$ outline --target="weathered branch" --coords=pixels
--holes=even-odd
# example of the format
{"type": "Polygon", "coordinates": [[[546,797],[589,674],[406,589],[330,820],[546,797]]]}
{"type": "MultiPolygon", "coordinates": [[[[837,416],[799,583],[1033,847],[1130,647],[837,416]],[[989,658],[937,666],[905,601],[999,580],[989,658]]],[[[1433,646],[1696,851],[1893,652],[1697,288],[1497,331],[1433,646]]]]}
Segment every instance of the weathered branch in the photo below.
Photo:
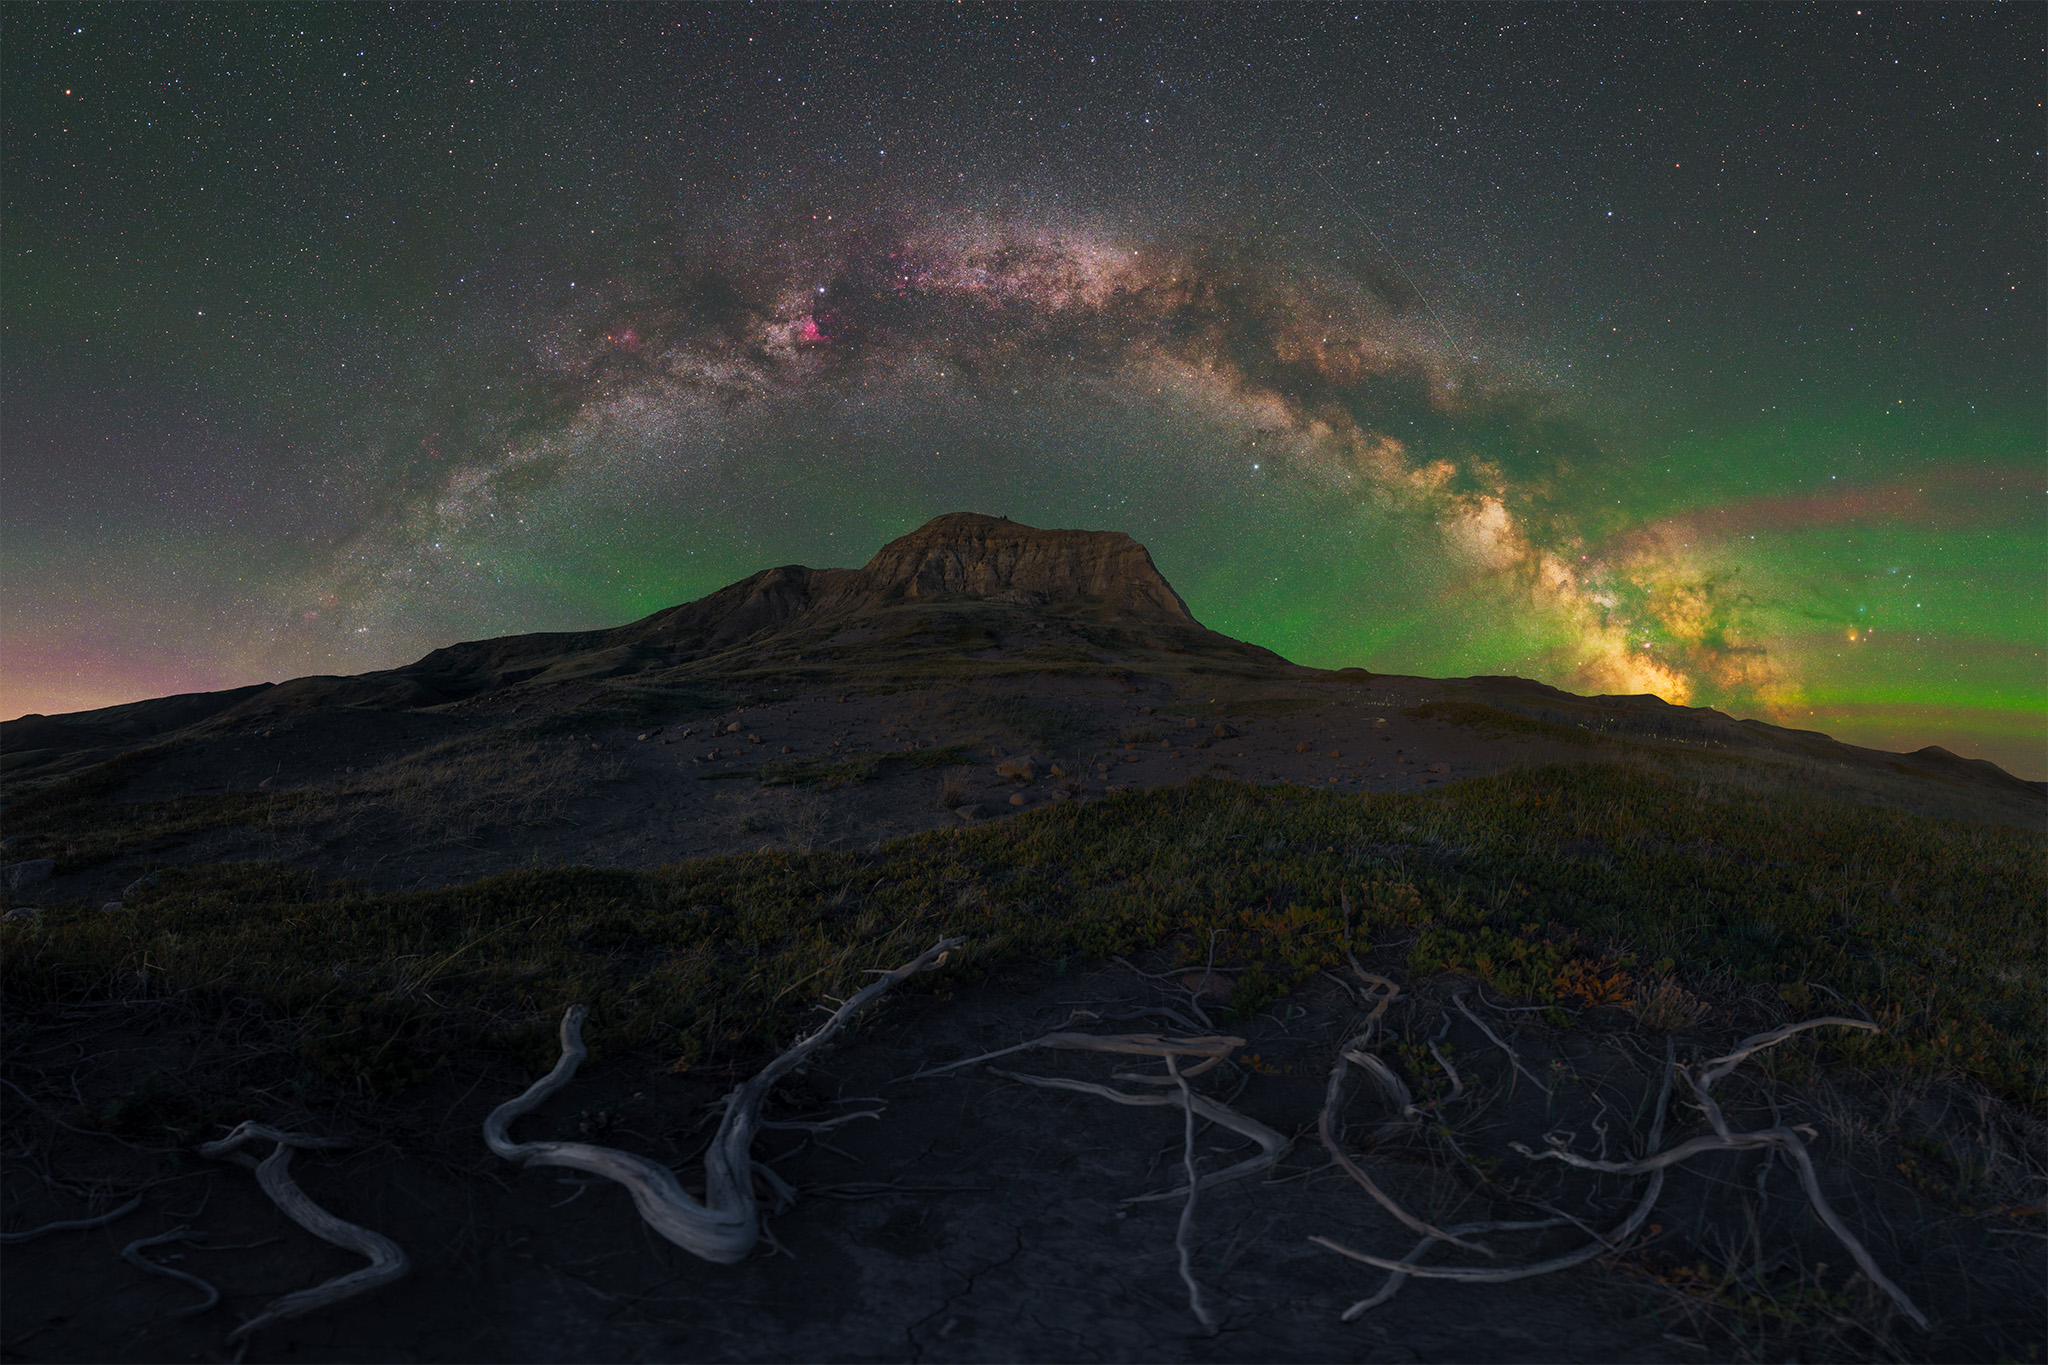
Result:
{"type": "Polygon", "coordinates": [[[387,1237],[337,1218],[314,1202],[293,1182],[288,1169],[293,1150],[300,1147],[322,1149],[347,1145],[337,1141],[284,1132],[246,1121],[224,1138],[199,1147],[201,1156],[248,1160],[238,1149],[250,1139],[273,1141],[275,1149],[254,1168],[259,1185],[286,1216],[317,1238],[364,1256],[372,1263],[363,1269],[275,1299],[259,1315],[236,1328],[228,1337],[229,1342],[242,1340],[262,1328],[327,1307],[403,1277],[409,1270],[409,1261],[401,1248],[387,1237]]]}
{"type": "MultiPolygon", "coordinates": [[[[1193,1104],[1193,1112],[1214,1123],[1258,1143],[1261,1153],[1202,1178],[1205,1189],[1274,1167],[1291,1144],[1286,1137],[1270,1127],[1191,1090],[1169,1094],[1133,1094],[1094,1082],[993,1069],[994,1074],[1040,1088],[1065,1090],[1094,1095],[1133,1107],[1185,1107],[1183,1096],[1193,1104]]],[[[1179,1197],[1185,1190],[1177,1188],[1154,1194],[1132,1196],[1123,1203],[1149,1202],[1179,1197]]]]}
{"type": "Polygon", "coordinates": [[[177,1318],[197,1315],[214,1307],[220,1300],[220,1293],[213,1285],[197,1276],[151,1260],[141,1254],[143,1248],[189,1239],[189,1226],[181,1225],[168,1232],[131,1242],[119,1253],[124,1260],[148,1272],[179,1280],[200,1290],[207,1297],[201,1302],[170,1311],[167,1316],[177,1318]]]}
{"type": "Polygon", "coordinates": [[[761,1110],[773,1085],[837,1032],[861,1007],[909,977],[942,964],[963,939],[945,938],[912,962],[887,972],[844,1002],[815,1032],[795,1044],[727,1096],[726,1111],[705,1154],[706,1194],[701,1202],[682,1189],[673,1172],[646,1157],[580,1142],[514,1142],[508,1126],[568,1084],[587,1054],[580,1032],[587,1008],[575,1004],[565,1013],[560,1029],[561,1056],[555,1068],[519,1096],[497,1107],[483,1122],[484,1140],[496,1155],[523,1166],[557,1166],[598,1175],[626,1187],[647,1226],[666,1239],[705,1260],[727,1265],[744,1259],[760,1240],[761,1228],[750,1148],[762,1124],[761,1110]]]}
{"type": "Polygon", "coordinates": [[[17,1232],[0,1233],[0,1243],[12,1244],[27,1241],[53,1232],[90,1229],[112,1223],[135,1211],[143,1203],[143,1197],[139,1192],[126,1203],[105,1214],[78,1219],[61,1220],[17,1232]]]}
{"type": "Polygon", "coordinates": [[[1180,1275],[1187,1288],[1191,1310],[1211,1336],[1218,1330],[1215,1318],[1205,1302],[1200,1285],[1193,1275],[1191,1237],[1201,1182],[1195,1150],[1195,1127],[1196,1099],[1184,1076],[1179,1072],[1175,1056],[1169,1052],[1163,1059],[1168,1071],[1178,1085],[1184,1113],[1184,1144],[1183,1159],[1188,1181],[1184,1203],[1177,1226],[1175,1241],[1180,1275]]]}

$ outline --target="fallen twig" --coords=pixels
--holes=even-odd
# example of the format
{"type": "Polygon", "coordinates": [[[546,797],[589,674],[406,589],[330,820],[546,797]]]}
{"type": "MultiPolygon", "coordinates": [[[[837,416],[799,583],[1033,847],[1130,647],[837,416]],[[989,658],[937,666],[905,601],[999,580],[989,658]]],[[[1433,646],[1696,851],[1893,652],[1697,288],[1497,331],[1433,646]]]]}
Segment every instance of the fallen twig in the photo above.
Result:
{"type": "Polygon", "coordinates": [[[1462,1013],[1484,1033],[1486,1037],[1508,1056],[1515,1069],[1538,1086],[1547,1096],[1550,1092],[1550,1085],[1524,1066],[1515,1050],[1465,1006],[1463,992],[1453,994],[1453,1001],[1462,1013]]]}
{"type": "MultiPolygon", "coordinates": [[[[1184,1097],[1201,1117],[1259,1143],[1261,1153],[1202,1178],[1203,1187],[1216,1186],[1275,1166],[1291,1144],[1288,1138],[1273,1129],[1214,1100],[1186,1089],[1172,1094],[1133,1094],[1094,1082],[992,1069],[995,1074],[1040,1088],[1068,1090],[1093,1095],[1133,1107],[1184,1107],[1184,1097]]],[[[1180,1187],[1163,1192],[1129,1197],[1124,1203],[1150,1202],[1178,1197],[1184,1192],[1180,1187]]]]}
{"type": "Polygon", "coordinates": [[[1101,1035],[1062,1031],[979,1055],[934,1067],[897,1079],[896,1083],[922,1079],[1036,1048],[1102,1052],[1161,1057],[1169,1055],[1205,1059],[1182,1074],[1192,1078],[1214,1067],[1247,1042],[1241,1037],[1217,1035],[1173,1039],[1156,1034],[1101,1035]]]}
{"type": "Polygon", "coordinates": [[[646,1225],[666,1239],[705,1260],[728,1265],[746,1258],[763,1235],[753,1177],[758,1171],[788,1190],[766,1167],[755,1167],[749,1151],[762,1122],[760,1111],[773,1085],[839,1030],[862,1006],[909,977],[942,964],[963,939],[946,937],[912,962],[886,972],[840,1005],[819,1029],[789,1048],[727,1097],[726,1110],[705,1153],[706,1195],[701,1202],[683,1190],[673,1172],[651,1160],[619,1150],[575,1142],[514,1143],[508,1132],[510,1124],[569,1083],[587,1053],[580,1034],[587,1009],[579,1003],[568,1008],[560,1028],[561,1057],[554,1069],[519,1096],[497,1107],[483,1122],[484,1139],[495,1154],[523,1166],[560,1166],[600,1175],[626,1187],[646,1225]]]}
{"type": "Polygon", "coordinates": [[[112,1223],[135,1211],[143,1203],[143,1196],[138,1193],[125,1204],[105,1214],[79,1219],[61,1220],[22,1231],[0,1233],[0,1243],[12,1244],[27,1241],[53,1232],[89,1229],[112,1223]]]}
{"type": "Polygon", "coordinates": [[[396,1280],[409,1273],[409,1261],[400,1246],[374,1231],[341,1220],[312,1201],[293,1181],[288,1170],[292,1152],[298,1148],[329,1149],[347,1145],[336,1140],[284,1132],[252,1122],[244,1122],[223,1139],[200,1146],[200,1155],[249,1163],[240,1146],[251,1139],[273,1141],[273,1151],[254,1167],[259,1186],[288,1218],[318,1238],[363,1256],[372,1263],[363,1269],[281,1297],[268,1304],[263,1312],[229,1333],[229,1342],[242,1340],[263,1327],[316,1311],[396,1280]]]}
{"type": "MultiPolygon", "coordinates": [[[[1469,1283],[1501,1283],[1546,1274],[1588,1261],[1628,1240],[1648,1217],[1665,1183],[1662,1167],[1652,1170],[1651,1178],[1635,1209],[1610,1235],[1576,1251],[1541,1262],[1515,1267],[1428,1267],[1415,1260],[1438,1241],[1469,1245],[1447,1235],[1430,1232],[1405,1260],[1395,1261],[1359,1252],[1325,1237],[1313,1236],[1310,1240],[1348,1257],[1392,1272],[1379,1294],[1352,1306],[1341,1318],[1348,1321],[1392,1297],[1409,1276],[1452,1280],[1469,1283]]],[[[1478,1223],[1461,1225],[1451,1230],[1463,1235],[1486,1231],[1532,1230],[1566,1225],[1570,1220],[1561,1217],[1534,1223],[1478,1223]]],[[[1651,1148],[1660,1141],[1676,1061],[1667,1053],[1667,1064],[1649,1140],[1651,1148]]]]}
{"type": "Polygon", "coordinates": [[[1368,1030],[1339,1050],[1326,1087],[1325,1100],[1318,1119],[1318,1131],[1321,1142],[1337,1164],[1383,1208],[1409,1228],[1429,1239],[1440,1240],[1489,1256],[1497,1255],[1490,1248],[1438,1228],[1408,1211],[1382,1189],[1340,1143],[1337,1133],[1337,1114],[1341,1108],[1343,1087],[1351,1062],[1370,1059],[1376,1079],[1384,1075],[1393,1085],[1381,1084],[1401,1113],[1412,1106],[1405,1087],[1374,1055],[1361,1050],[1372,1026],[1393,996],[1383,997],[1380,1006],[1368,1021],[1368,1030]]]}
{"type": "Polygon", "coordinates": [[[120,1253],[123,1259],[148,1272],[180,1280],[202,1291],[206,1296],[202,1302],[170,1311],[165,1315],[174,1318],[193,1316],[211,1309],[219,1302],[221,1295],[214,1286],[197,1276],[151,1260],[141,1254],[143,1248],[189,1239],[189,1225],[181,1225],[168,1232],[129,1243],[120,1253]]]}

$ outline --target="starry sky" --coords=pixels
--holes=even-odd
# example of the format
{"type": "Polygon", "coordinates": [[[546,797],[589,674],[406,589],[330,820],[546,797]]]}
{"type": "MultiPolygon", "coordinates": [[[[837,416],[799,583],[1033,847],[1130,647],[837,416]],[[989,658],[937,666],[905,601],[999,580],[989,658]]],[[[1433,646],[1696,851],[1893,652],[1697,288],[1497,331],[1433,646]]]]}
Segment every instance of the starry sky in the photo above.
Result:
{"type": "Polygon", "coordinates": [[[11,8],[0,63],[0,714],[51,713],[266,679],[396,666],[452,640],[622,623],[774,564],[846,565],[945,510],[1131,532],[1208,625],[1311,664],[1440,675],[1517,673],[1583,692],[1649,693],[1901,750],[1932,743],[2048,777],[2048,462],[2044,462],[2043,27],[2038,6],[1794,6],[102,6],[11,8]]]}

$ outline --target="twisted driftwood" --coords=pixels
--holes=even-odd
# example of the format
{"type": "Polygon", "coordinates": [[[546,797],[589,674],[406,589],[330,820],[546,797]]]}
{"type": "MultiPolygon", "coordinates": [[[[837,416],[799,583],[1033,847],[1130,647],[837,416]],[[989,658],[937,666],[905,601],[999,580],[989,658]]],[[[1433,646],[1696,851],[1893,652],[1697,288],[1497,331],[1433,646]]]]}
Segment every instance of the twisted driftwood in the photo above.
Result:
{"type": "Polygon", "coordinates": [[[560,1025],[561,1057],[554,1069],[519,1096],[497,1107],[483,1122],[484,1141],[496,1155],[522,1166],[559,1166],[602,1176],[626,1187],[646,1225],[666,1239],[704,1260],[727,1265],[745,1259],[760,1239],[761,1227],[750,1147],[762,1124],[761,1110],[773,1085],[839,1030],[862,1006],[907,978],[940,965],[965,940],[948,937],[910,963],[886,973],[842,1004],[817,1031],[799,1041],[726,1097],[726,1111],[705,1154],[706,1194],[701,1202],[684,1190],[671,1170],[649,1159],[614,1149],[578,1142],[514,1142],[508,1126],[568,1084],[587,1055],[580,1033],[587,1007],[572,1004],[560,1025]]]}
{"type": "Polygon", "coordinates": [[[329,1149],[346,1145],[337,1141],[284,1132],[252,1122],[244,1122],[223,1139],[200,1146],[200,1155],[237,1161],[253,1167],[260,1187],[287,1217],[318,1238],[363,1256],[372,1263],[366,1268],[278,1298],[260,1314],[229,1333],[229,1342],[243,1340],[261,1328],[312,1312],[400,1279],[409,1272],[409,1261],[399,1245],[377,1233],[339,1219],[312,1201],[291,1179],[288,1168],[294,1148],[329,1149]],[[259,1163],[238,1149],[251,1138],[275,1142],[274,1150],[259,1163]]]}

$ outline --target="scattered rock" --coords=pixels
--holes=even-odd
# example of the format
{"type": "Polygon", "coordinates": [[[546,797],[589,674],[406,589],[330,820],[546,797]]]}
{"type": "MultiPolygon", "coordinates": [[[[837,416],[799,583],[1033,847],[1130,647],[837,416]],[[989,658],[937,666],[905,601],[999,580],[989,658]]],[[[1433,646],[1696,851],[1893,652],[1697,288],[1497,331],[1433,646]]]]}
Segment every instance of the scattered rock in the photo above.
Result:
{"type": "Polygon", "coordinates": [[[977,804],[959,806],[955,810],[955,814],[962,819],[970,822],[985,818],[987,813],[984,807],[977,804]]]}
{"type": "Polygon", "coordinates": [[[652,736],[648,733],[643,733],[636,736],[637,741],[648,741],[652,736]]]}
{"type": "Polygon", "coordinates": [[[18,862],[0,868],[0,890],[19,891],[40,885],[50,880],[54,874],[55,860],[46,858],[18,862]]]}
{"type": "Polygon", "coordinates": [[[1308,741],[1302,741],[1296,745],[1296,752],[1305,754],[1311,752],[1313,747],[1308,741]]]}
{"type": "Polygon", "coordinates": [[[1030,799],[1024,792],[1018,792],[1010,796],[1009,803],[1014,806],[1024,806],[1029,804],[1030,799]]]}
{"type": "Polygon", "coordinates": [[[725,727],[723,733],[734,734],[741,732],[743,728],[742,722],[734,721],[725,727]]]}
{"type": "Polygon", "coordinates": [[[1196,718],[1191,716],[1184,720],[1184,728],[1193,729],[1199,728],[1200,721],[1196,718]]]}
{"type": "Polygon", "coordinates": [[[128,884],[121,893],[124,901],[134,898],[138,893],[161,884],[163,874],[160,870],[145,875],[128,884]]]}
{"type": "Polygon", "coordinates": [[[1211,733],[1214,738],[1223,739],[1231,738],[1239,736],[1239,731],[1225,723],[1219,722],[1213,727],[1211,733]]]}
{"type": "Polygon", "coordinates": [[[1034,779],[1035,773],[1034,765],[1029,758],[1007,760],[996,765],[995,771],[998,776],[1020,782],[1028,782],[1034,779]]]}
{"type": "Polygon", "coordinates": [[[17,907],[6,912],[5,916],[0,916],[0,921],[8,922],[27,921],[40,919],[41,911],[39,907],[17,907]]]}
{"type": "Polygon", "coordinates": [[[1441,762],[1429,765],[1428,771],[1438,773],[1449,773],[1451,770],[1451,764],[1441,762]]]}
{"type": "Polygon", "coordinates": [[[123,902],[119,901],[111,901],[102,905],[101,910],[104,913],[116,912],[121,911],[124,907],[123,902]]]}
{"type": "Polygon", "coordinates": [[[1207,736],[1202,736],[1193,741],[1191,747],[1198,749],[1207,749],[1211,744],[1211,739],[1207,736]]]}
{"type": "Polygon", "coordinates": [[[758,734],[750,734],[746,737],[751,744],[759,745],[764,742],[758,734]]]}
{"type": "Polygon", "coordinates": [[[1048,775],[1053,778],[1058,779],[1068,776],[1067,770],[1061,765],[1056,763],[1051,765],[1048,770],[1048,775]]]}
{"type": "Polygon", "coordinates": [[[1150,706],[1142,706],[1137,709],[1139,715],[1150,715],[1154,714],[1154,708],[1150,706]]]}
{"type": "Polygon", "coordinates": [[[1327,756],[1334,759],[1342,757],[1339,749],[1334,748],[1329,751],[1327,756]]]}
{"type": "Polygon", "coordinates": [[[786,745],[780,747],[780,753],[786,755],[794,753],[795,751],[792,746],[786,745]]]}

